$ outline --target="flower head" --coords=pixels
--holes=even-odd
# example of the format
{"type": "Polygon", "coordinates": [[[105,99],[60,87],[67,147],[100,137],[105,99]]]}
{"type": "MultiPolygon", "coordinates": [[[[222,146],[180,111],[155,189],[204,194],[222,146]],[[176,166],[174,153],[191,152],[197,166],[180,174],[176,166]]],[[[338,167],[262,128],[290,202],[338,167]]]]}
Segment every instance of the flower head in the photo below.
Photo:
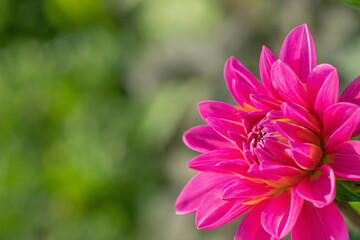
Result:
{"type": "Polygon", "coordinates": [[[284,40],[278,60],[269,49],[263,47],[259,64],[262,83],[233,56],[225,64],[224,75],[230,93],[238,105],[234,106],[219,101],[205,101],[198,104],[200,115],[208,125],[194,127],[185,133],[183,139],[188,147],[201,153],[187,164],[189,168],[199,171],[197,175],[189,181],[180,194],[176,202],[176,210],[177,214],[196,213],[196,223],[199,229],[209,229],[219,227],[245,214],[235,236],[236,240],[282,239],[291,232],[293,240],[349,239],[345,223],[337,207],[334,203],[336,178],[360,181],[360,141],[350,139],[360,133],[360,78],[356,79],[338,99],[339,83],[336,69],[328,64],[317,65],[315,49],[312,37],[306,25],[301,25],[292,30],[284,40]]]}

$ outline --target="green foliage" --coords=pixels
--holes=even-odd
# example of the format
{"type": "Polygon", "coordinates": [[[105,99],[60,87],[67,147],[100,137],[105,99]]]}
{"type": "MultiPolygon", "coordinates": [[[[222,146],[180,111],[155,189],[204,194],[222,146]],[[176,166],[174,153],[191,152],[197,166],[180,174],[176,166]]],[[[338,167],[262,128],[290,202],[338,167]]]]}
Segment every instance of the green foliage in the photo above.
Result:
{"type": "Polygon", "coordinates": [[[338,0],[336,1],[343,2],[357,6],[359,6],[360,8],[360,0],[338,0]]]}
{"type": "Polygon", "coordinates": [[[360,182],[348,181],[337,181],[336,186],[336,198],[343,201],[356,202],[360,202],[360,182]]]}

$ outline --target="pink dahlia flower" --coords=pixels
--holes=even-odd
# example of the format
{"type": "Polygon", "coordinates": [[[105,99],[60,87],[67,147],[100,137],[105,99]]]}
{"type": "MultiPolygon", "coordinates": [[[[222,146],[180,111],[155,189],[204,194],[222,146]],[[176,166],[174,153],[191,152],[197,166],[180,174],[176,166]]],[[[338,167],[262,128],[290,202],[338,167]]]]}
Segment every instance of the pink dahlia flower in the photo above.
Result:
{"type": "Polygon", "coordinates": [[[290,233],[293,240],[345,240],[349,238],[345,223],[340,212],[334,203],[336,179],[360,181],[360,141],[350,139],[360,133],[360,78],[356,79],[338,99],[339,84],[336,68],[328,64],[317,65],[313,39],[306,25],[301,25],[292,30],[285,39],[278,59],[264,46],[260,58],[260,73],[263,84],[232,56],[226,63],[224,73],[228,89],[238,105],[234,106],[226,103],[214,101],[206,101],[199,104],[199,113],[208,125],[194,127],[186,132],[182,138],[189,148],[202,153],[188,163],[188,167],[200,172],[186,184],[176,202],[176,210],[177,214],[196,213],[196,226],[201,229],[210,229],[219,227],[245,214],[235,236],[236,240],[282,239],[290,233]]]}

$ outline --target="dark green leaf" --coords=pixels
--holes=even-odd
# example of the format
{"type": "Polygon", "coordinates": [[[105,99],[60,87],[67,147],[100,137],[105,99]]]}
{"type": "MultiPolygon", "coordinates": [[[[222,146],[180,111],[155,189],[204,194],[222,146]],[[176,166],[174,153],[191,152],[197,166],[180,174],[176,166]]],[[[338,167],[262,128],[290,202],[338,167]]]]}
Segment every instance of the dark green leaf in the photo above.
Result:
{"type": "Polygon", "coordinates": [[[359,182],[341,181],[340,181],[336,183],[336,198],[343,201],[354,202],[360,202],[360,197],[359,182]]]}

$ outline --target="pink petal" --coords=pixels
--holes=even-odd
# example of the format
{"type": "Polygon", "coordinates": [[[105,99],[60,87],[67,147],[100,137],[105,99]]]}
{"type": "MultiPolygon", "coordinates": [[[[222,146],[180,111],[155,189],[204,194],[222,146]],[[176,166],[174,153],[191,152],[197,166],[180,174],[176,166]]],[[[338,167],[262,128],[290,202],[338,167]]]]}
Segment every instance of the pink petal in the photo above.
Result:
{"type": "Polygon", "coordinates": [[[326,110],[323,117],[323,123],[324,127],[323,130],[322,137],[326,143],[324,148],[328,149],[342,142],[350,139],[353,133],[356,129],[360,122],[360,106],[350,103],[339,103],[334,105],[333,105],[326,110]]]}
{"type": "Polygon", "coordinates": [[[239,61],[234,57],[231,57],[226,63],[224,69],[224,75],[226,83],[228,87],[229,91],[235,100],[241,105],[243,105],[243,100],[238,98],[235,93],[233,89],[233,81],[240,82],[258,91],[258,93],[266,93],[265,89],[261,84],[256,78],[256,77],[252,75],[248,69],[239,61]]]}
{"type": "Polygon", "coordinates": [[[277,239],[264,230],[264,229],[261,224],[261,215],[263,211],[266,206],[267,202],[263,202],[255,206],[245,217],[242,221],[236,233],[234,240],[277,240],[277,239]]]}
{"type": "Polygon", "coordinates": [[[323,150],[318,146],[313,144],[305,143],[291,143],[291,144],[293,148],[290,150],[285,150],[291,154],[297,165],[303,169],[307,170],[311,170],[315,168],[320,162],[323,154],[323,150]]]}
{"type": "MultiPolygon", "coordinates": [[[[264,179],[269,179],[269,177],[264,174],[260,168],[261,167],[257,164],[252,164],[254,165],[251,165],[248,171],[249,175],[256,179],[261,179],[266,180],[264,179]]],[[[278,179],[278,176],[276,176],[276,179],[278,179]]]]}
{"type": "Polygon", "coordinates": [[[344,90],[339,99],[340,102],[350,102],[355,104],[360,105],[360,76],[359,76],[344,90]]]}
{"type": "Polygon", "coordinates": [[[315,207],[309,202],[305,202],[301,212],[293,229],[291,234],[293,240],[349,240],[348,232],[343,218],[340,212],[335,204],[331,203],[327,206],[323,208],[319,208],[315,207]]]}
{"type": "Polygon", "coordinates": [[[320,141],[318,136],[313,132],[307,128],[300,126],[296,124],[286,122],[278,121],[277,121],[273,123],[275,127],[280,134],[290,140],[290,141],[304,143],[311,143],[317,145],[319,145],[320,141]]]}
{"type": "Polygon", "coordinates": [[[298,194],[304,199],[313,203],[317,207],[321,208],[326,206],[333,202],[335,198],[335,176],[333,170],[327,165],[323,165],[323,166],[316,168],[315,172],[308,175],[299,183],[296,189],[298,194]]]}
{"type": "Polygon", "coordinates": [[[233,121],[237,121],[241,122],[243,120],[239,117],[238,112],[239,114],[240,110],[229,104],[221,102],[215,101],[203,101],[198,104],[199,113],[204,120],[209,117],[220,118],[229,120],[233,121]]]}
{"type": "Polygon", "coordinates": [[[200,155],[194,158],[190,161],[189,161],[187,166],[192,169],[199,171],[208,171],[218,173],[229,173],[229,172],[216,166],[218,163],[235,159],[243,158],[243,155],[239,150],[235,149],[218,149],[200,155]]]}
{"type": "Polygon", "coordinates": [[[242,201],[226,201],[220,199],[220,189],[214,189],[206,195],[206,196],[201,202],[196,214],[196,224],[199,229],[210,229],[219,227],[228,223],[242,215],[248,211],[252,206],[248,205],[242,204],[242,201]]]}
{"type": "Polygon", "coordinates": [[[232,173],[239,175],[242,177],[250,177],[249,173],[248,175],[249,166],[247,162],[245,160],[241,159],[237,159],[235,160],[231,160],[220,162],[216,165],[218,167],[232,173]]]}
{"type": "Polygon", "coordinates": [[[294,103],[288,102],[282,104],[281,108],[285,118],[287,118],[297,122],[310,129],[317,133],[321,133],[322,126],[320,120],[316,117],[310,112],[306,109],[301,106],[294,103]]]}
{"type": "Polygon", "coordinates": [[[183,136],[183,141],[187,147],[188,147],[193,150],[200,152],[207,152],[215,149],[222,148],[236,148],[236,147],[233,143],[228,140],[227,140],[217,133],[209,126],[198,126],[193,128],[192,128],[185,132],[183,136]]]}
{"type": "Polygon", "coordinates": [[[238,133],[241,138],[245,141],[246,140],[246,136],[244,127],[243,127],[242,123],[233,121],[231,121],[224,119],[210,117],[206,119],[206,122],[218,133],[225,138],[233,142],[232,138],[230,137],[229,133],[232,132],[238,133]]]}
{"type": "MultiPolygon", "coordinates": [[[[360,105],[360,76],[354,80],[344,91],[341,95],[339,101],[342,102],[350,102],[355,104],[360,105]]],[[[355,136],[360,135],[360,123],[353,134],[353,136],[355,136]]]]}
{"type": "Polygon", "coordinates": [[[317,66],[316,66],[309,75],[308,78],[306,85],[307,83],[307,90],[310,98],[313,103],[315,104],[316,99],[318,95],[320,89],[324,83],[324,82],[327,78],[329,74],[337,70],[332,65],[328,64],[321,64],[317,66]]]}
{"type": "Polygon", "coordinates": [[[260,73],[261,78],[264,84],[267,89],[275,99],[278,99],[279,97],[277,92],[274,88],[272,84],[271,75],[271,68],[273,64],[276,60],[276,58],[273,54],[267,47],[263,46],[261,54],[259,63],[260,73]]]}
{"type": "Polygon", "coordinates": [[[325,152],[325,155],[330,154],[351,154],[360,155],[360,141],[358,140],[351,140],[353,141],[349,141],[343,142],[329,149],[325,152]]]}
{"type": "Polygon", "coordinates": [[[254,111],[256,112],[252,112],[246,113],[242,115],[243,119],[243,123],[246,134],[250,132],[252,127],[253,127],[253,124],[260,121],[265,117],[266,113],[265,113],[261,111],[254,111]]]}
{"type": "Polygon", "coordinates": [[[224,185],[220,193],[220,198],[224,200],[233,200],[246,199],[259,197],[263,197],[270,194],[274,191],[274,188],[264,183],[256,183],[248,180],[242,179],[237,179],[224,185]]]}
{"type": "Polygon", "coordinates": [[[336,70],[334,71],[333,71],[328,75],[318,93],[315,104],[315,110],[319,115],[321,117],[326,109],[330,106],[336,103],[337,103],[339,90],[339,80],[338,75],[336,70]]]}
{"type": "Polygon", "coordinates": [[[293,187],[291,191],[284,191],[281,195],[274,199],[267,205],[262,214],[261,219],[262,224],[265,230],[271,234],[278,238],[282,238],[286,236],[292,229],[295,224],[300,213],[303,205],[303,199],[298,195],[293,187]]]}
{"type": "Polygon", "coordinates": [[[185,186],[179,195],[176,201],[175,206],[177,214],[184,214],[196,212],[200,203],[203,199],[209,192],[215,188],[220,186],[226,182],[234,180],[235,178],[234,176],[224,175],[209,173],[199,173],[193,177],[185,186]]]}
{"type": "Polygon", "coordinates": [[[270,140],[264,140],[264,142],[269,151],[281,162],[286,165],[296,166],[294,163],[293,159],[287,154],[285,150],[289,148],[289,146],[278,141],[270,140]]]}
{"type": "Polygon", "coordinates": [[[341,154],[331,155],[326,155],[324,162],[329,163],[329,164],[332,168],[336,176],[344,179],[356,181],[360,181],[360,155],[350,154],[341,154]]]}
{"type": "Polygon", "coordinates": [[[254,94],[258,94],[258,91],[242,82],[234,80],[232,85],[233,89],[234,92],[238,100],[241,101],[241,104],[239,105],[243,106],[246,104],[253,106],[251,105],[253,105],[250,98],[250,95],[254,94]]]}
{"type": "Polygon", "coordinates": [[[279,110],[280,108],[280,102],[277,101],[270,97],[264,95],[258,94],[251,94],[250,97],[250,99],[252,103],[257,109],[262,110],[267,112],[273,110],[279,110]]]}
{"type": "Polygon", "coordinates": [[[268,161],[277,162],[279,163],[278,159],[270,153],[260,148],[255,148],[254,151],[256,156],[259,160],[260,162],[264,161],[268,161]]]}
{"type": "Polygon", "coordinates": [[[289,65],[302,82],[306,83],[307,78],[312,69],[317,65],[316,60],[316,55],[314,43],[310,32],[306,24],[304,24],[293,29],[287,36],[281,48],[280,54],[279,58],[289,65]]]}
{"type": "Polygon", "coordinates": [[[310,101],[307,93],[302,83],[288,65],[281,60],[277,60],[272,67],[271,73],[271,77],[273,81],[273,86],[278,92],[282,100],[287,101],[293,102],[305,107],[306,108],[311,108],[312,105],[310,101]]]}
{"type": "Polygon", "coordinates": [[[265,175],[268,179],[273,180],[279,183],[289,185],[297,184],[306,174],[306,172],[294,167],[284,165],[270,161],[262,161],[260,165],[260,169],[261,173],[265,175]]]}
{"type": "Polygon", "coordinates": [[[229,139],[233,141],[236,145],[240,151],[243,151],[243,143],[248,140],[247,139],[245,135],[241,134],[237,133],[239,132],[229,131],[228,133],[229,139]]]}

